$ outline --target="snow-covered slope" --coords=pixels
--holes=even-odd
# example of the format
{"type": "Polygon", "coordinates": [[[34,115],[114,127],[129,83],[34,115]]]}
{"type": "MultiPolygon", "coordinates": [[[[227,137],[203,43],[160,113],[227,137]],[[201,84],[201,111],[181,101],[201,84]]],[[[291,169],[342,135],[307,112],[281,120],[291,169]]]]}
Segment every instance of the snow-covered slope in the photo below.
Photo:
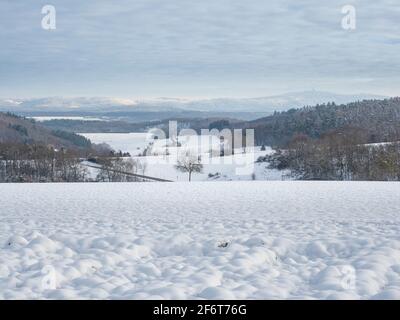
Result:
{"type": "Polygon", "coordinates": [[[0,299],[30,298],[124,298],[128,299],[209,298],[238,299],[293,298],[327,299],[352,298],[400,298],[400,183],[349,182],[255,182],[144,183],[74,184],[14,184],[0,185],[0,299]]]}
{"type": "MultiPolygon", "coordinates": [[[[222,157],[210,157],[210,150],[214,150],[219,151],[219,139],[211,136],[180,136],[179,141],[182,147],[168,146],[172,143],[169,139],[151,140],[154,144],[146,157],[137,155],[142,154],[149,142],[146,138],[147,133],[99,133],[89,134],[83,133],[82,135],[94,142],[99,144],[106,143],[117,151],[129,152],[132,157],[142,165],[139,166],[146,169],[138,173],[153,177],[175,181],[187,181],[189,177],[187,173],[177,171],[175,167],[177,161],[185,152],[189,151],[193,154],[200,155],[202,160],[203,169],[201,173],[193,173],[192,180],[197,181],[201,181],[210,180],[214,181],[241,180],[283,180],[289,179],[287,170],[278,170],[268,168],[268,163],[263,162],[259,163],[255,162],[258,158],[274,152],[270,147],[266,147],[266,150],[260,151],[261,147],[247,148],[245,155],[242,149],[237,149],[234,155],[222,157]]],[[[95,178],[98,172],[92,170],[92,178],[95,178]]]]}

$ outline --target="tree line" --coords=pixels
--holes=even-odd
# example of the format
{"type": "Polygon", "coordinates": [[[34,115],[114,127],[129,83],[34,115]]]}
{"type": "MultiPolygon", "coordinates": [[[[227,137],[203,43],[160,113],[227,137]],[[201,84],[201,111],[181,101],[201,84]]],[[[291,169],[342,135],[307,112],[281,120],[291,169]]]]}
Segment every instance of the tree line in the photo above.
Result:
{"type": "Polygon", "coordinates": [[[50,146],[7,143],[2,143],[0,146],[0,182],[74,182],[85,181],[87,174],[85,170],[80,164],[80,158],[82,155],[78,150],[66,149],[56,149],[50,146]]]}
{"type": "Polygon", "coordinates": [[[319,180],[400,180],[400,97],[381,100],[368,100],[339,105],[331,103],[282,112],[278,112],[271,116],[254,121],[248,124],[255,129],[256,142],[260,145],[270,145],[278,149],[276,154],[260,158],[259,161],[268,161],[270,167],[280,169],[289,169],[291,176],[296,179],[319,180]]]}
{"type": "Polygon", "coordinates": [[[125,154],[104,149],[104,145],[100,150],[92,149],[73,149],[61,148],[59,149],[41,144],[28,144],[0,143],[0,182],[87,182],[91,181],[106,182],[125,182],[138,181],[138,179],[127,174],[140,174],[144,175],[146,170],[146,165],[137,160],[122,158],[125,154]],[[99,166],[98,174],[96,176],[90,175],[87,167],[81,163],[87,159],[96,162],[99,166]]]}
{"type": "Polygon", "coordinates": [[[353,180],[376,181],[400,181],[400,142],[380,143],[373,144],[367,143],[365,138],[367,134],[364,130],[353,128],[347,128],[345,129],[332,131],[325,134],[319,139],[312,138],[303,134],[296,135],[290,142],[285,149],[279,149],[276,154],[267,156],[258,161],[269,161],[270,167],[280,169],[289,169],[291,177],[304,180],[353,180]]]}
{"type": "Polygon", "coordinates": [[[323,104],[312,107],[308,106],[300,109],[293,109],[283,112],[276,112],[274,115],[245,123],[245,127],[251,128],[255,129],[255,139],[257,145],[267,145],[279,147],[285,147],[296,134],[303,134],[311,138],[317,139],[329,131],[336,130],[348,127],[358,128],[365,131],[367,143],[383,142],[387,142],[399,140],[400,134],[400,98],[392,98],[381,100],[367,100],[338,105],[334,103],[323,104]]]}

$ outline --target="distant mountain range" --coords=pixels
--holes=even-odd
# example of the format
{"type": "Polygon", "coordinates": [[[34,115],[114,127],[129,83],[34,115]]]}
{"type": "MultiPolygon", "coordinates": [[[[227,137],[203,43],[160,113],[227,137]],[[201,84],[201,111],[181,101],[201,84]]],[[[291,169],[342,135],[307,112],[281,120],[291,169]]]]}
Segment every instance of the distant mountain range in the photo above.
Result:
{"type": "Polygon", "coordinates": [[[332,102],[339,104],[368,99],[381,99],[385,98],[384,96],[365,94],[348,95],[317,91],[306,91],[304,92],[295,92],[272,96],[253,98],[223,98],[194,100],[175,98],[160,98],[144,100],[136,100],[115,98],[93,97],[79,97],[75,98],[53,97],[25,99],[0,99],[0,110],[8,109],[12,108],[12,111],[22,110],[27,111],[98,111],[105,112],[134,110],[147,111],[155,111],[178,110],[231,112],[272,112],[276,110],[284,110],[323,103],[332,102]]]}
{"type": "Polygon", "coordinates": [[[312,106],[323,103],[334,102],[337,104],[343,104],[355,101],[367,99],[382,99],[386,97],[375,95],[367,94],[347,95],[316,91],[307,91],[303,92],[295,92],[266,97],[236,99],[228,98],[224,98],[193,101],[183,103],[183,106],[187,109],[202,111],[247,112],[266,112],[271,113],[275,111],[284,111],[293,108],[300,108],[304,106],[312,106]]]}
{"type": "Polygon", "coordinates": [[[222,116],[246,120],[256,119],[271,114],[275,111],[283,111],[294,108],[331,102],[342,104],[367,99],[382,99],[387,97],[368,94],[362,94],[348,95],[317,91],[307,91],[303,92],[295,92],[272,96],[253,98],[224,98],[191,100],[176,98],[161,98],[142,100],[96,97],[79,97],[75,98],[55,97],[24,99],[0,99],[0,111],[9,111],[26,116],[56,115],[85,116],[105,116],[112,119],[141,121],[160,120],[176,117],[205,117],[222,116]]]}

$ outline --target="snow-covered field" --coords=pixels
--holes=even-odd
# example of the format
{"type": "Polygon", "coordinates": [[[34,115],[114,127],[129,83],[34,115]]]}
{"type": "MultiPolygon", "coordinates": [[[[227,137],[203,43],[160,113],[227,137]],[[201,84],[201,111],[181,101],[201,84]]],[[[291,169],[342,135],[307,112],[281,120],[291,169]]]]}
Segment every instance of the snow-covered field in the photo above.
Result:
{"type": "Polygon", "coordinates": [[[0,184],[0,299],[33,298],[169,299],[204,298],[240,299],[250,298],[263,299],[269,298],[278,299],[400,298],[400,183],[367,182],[252,182],[145,183],[29,184],[0,184]]]}
{"type": "Polygon", "coordinates": [[[257,158],[273,152],[270,147],[266,147],[266,151],[261,151],[260,147],[248,148],[245,155],[242,149],[238,149],[235,154],[230,156],[209,158],[210,150],[220,150],[219,141],[216,137],[210,136],[180,136],[179,141],[182,147],[175,147],[169,139],[151,140],[151,136],[146,133],[94,133],[90,134],[85,133],[81,134],[95,143],[106,143],[117,151],[129,152],[134,159],[145,165],[145,172],[139,172],[139,173],[158,178],[176,181],[188,181],[188,173],[179,172],[174,167],[182,153],[188,151],[202,156],[203,169],[201,173],[194,173],[191,180],[198,181],[220,181],[243,180],[286,180],[288,172],[267,168],[267,163],[256,163],[257,158]],[[149,141],[153,143],[150,151],[145,157],[139,156],[149,144],[149,141]],[[165,153],[168,149],[168,155],[165,153]]]}
{"type": "Polygon", "coordinates": [[[133,156],[141,153],[148,143],[146,139],[148,133],[80,133],[80,135],[84,136],[89,139],[94,143],[106,143],[110,146],[117,151],[129,152],[133,156]]]}

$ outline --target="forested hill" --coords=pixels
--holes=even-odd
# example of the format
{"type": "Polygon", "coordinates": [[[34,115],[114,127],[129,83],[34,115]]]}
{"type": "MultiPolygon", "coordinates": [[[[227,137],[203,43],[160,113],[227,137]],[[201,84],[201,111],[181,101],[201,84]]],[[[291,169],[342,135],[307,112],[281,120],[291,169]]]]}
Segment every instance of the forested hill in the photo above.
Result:
{"type": "Polygon", "coordinates": [[[37,123],[33,120],[17,116],[10,113],[0,113],[0,144],[33,144],[50,145],[56,148],[82,148],[84,149],[92,147],[89,140],[79,135],[58,130],[50,130],[37,123]]]}
{"type": "Polygon", "coordinates": [[[312,138],[319,138],[330,131],[351,130],[357,129],[365,138],[366,143],[393,141],[400,140],[400,97],[382,100],[367,100],[346,104],[338,105],[331,103],[298,109],[292,109],[285,112],[278,112],[273,115],[252,121],[246,123],[246,128],[255,128],[256,143],[259,145],[263,144],[277,146],[282,146],[286,144],[295,136],[299,134],[306,135],[312,138]]]}

